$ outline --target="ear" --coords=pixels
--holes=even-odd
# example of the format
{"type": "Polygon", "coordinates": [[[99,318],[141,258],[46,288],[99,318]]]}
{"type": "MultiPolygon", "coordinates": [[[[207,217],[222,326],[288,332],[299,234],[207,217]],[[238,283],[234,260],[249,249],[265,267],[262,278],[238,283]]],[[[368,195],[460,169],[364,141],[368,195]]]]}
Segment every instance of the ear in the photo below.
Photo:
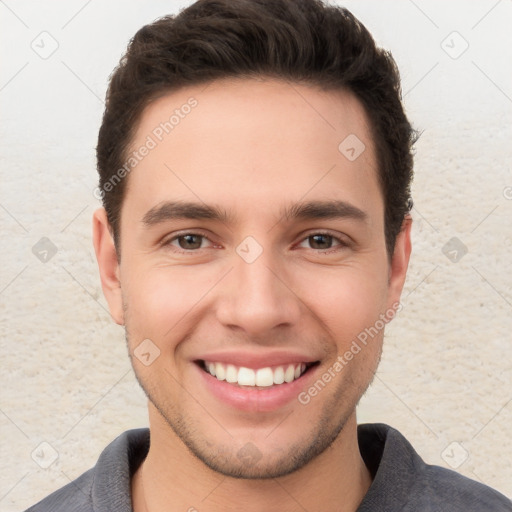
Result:
{"type": "Polygon", "coordinates": [[[396,239],[393,255],[389,267],[388,294],[388,309],[396,309],[397,304],[399,304],[401,295],[405,281],[412,248],[411,241],[411,237],[412,217],[408,213],[404,218],[401,229],[396,239]]]}
{"type": "Polygon", "coordinates": [[[108,303],[111,315],[116,323],[120,325],[124,325],[123,299],[122,301],[121,285],[119,277],[119,264],[117,254],[106,213],[105,208],[100,208],[93,213],[93,243],[98,264],[103,292],[108,303]]]}

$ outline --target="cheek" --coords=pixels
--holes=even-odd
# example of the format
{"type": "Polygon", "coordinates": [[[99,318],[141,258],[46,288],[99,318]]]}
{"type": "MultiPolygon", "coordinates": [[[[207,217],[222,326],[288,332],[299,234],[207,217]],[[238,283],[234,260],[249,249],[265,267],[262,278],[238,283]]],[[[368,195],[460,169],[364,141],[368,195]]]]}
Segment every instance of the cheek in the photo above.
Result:
{"type": "Polygon", "coordinates": [[[131,335],[158,340],[166,339],[166,343],[174,338],[173,329],[178,335],[186,325],[188,318],[208,293],[215,281],[205,267],[201,270],[197,267],[192,271],[183,267],[152,267],[131,275],[123,283],[123,295],[127,310],[127,322],[131,335]]]}
{"type": "Polygon", "coordinates": [[[123,297],[126,309],[125,324],[133,365],[139,381],[143,383],[143,387],[153,397],[158,396],[159,390],[155,383],[159,383],[166,389],[166,393],[172,393],[174,379],[181,380],[182,376],[174,363],[176,350],[190,327],[190,320],[193,316],[194,308],[204,295],[206,286],[198,283],[180,268],[155,268],[157,267],[131,274],[123,283],[123,297]],[[149,365],[138,357],[147,352],[151,353],[149,365]],[[148,346],[146,340],[152,341],[148,346]]]}
{"type": "Polygon", "coordinates": [[[339,349],[348,344],[362,332],[374,325],[385,308],[387,296],[387,281],[383,273],[369,273],[367,268],[347,268],[332,269],[319,280],[319,275],[309,278],[303,274],[301,287],[303,291],[301,297],[307,305],[328,328],[334,336],[339,349]]]}

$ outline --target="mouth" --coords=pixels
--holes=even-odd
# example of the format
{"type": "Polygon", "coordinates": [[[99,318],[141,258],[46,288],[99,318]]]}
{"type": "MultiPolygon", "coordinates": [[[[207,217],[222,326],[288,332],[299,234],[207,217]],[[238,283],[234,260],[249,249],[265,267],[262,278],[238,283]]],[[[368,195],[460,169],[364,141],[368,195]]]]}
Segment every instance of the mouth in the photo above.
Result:
{"type": "Polygon", "coordinates": [[[202,370],[216,379],[232,385],[236,387],[259,389],[266,389],[278,387],[291,383],[302,378],[310,369],[319,364],[319,361],[311,362],[292,363],[275,366],[269,366],[258,368],[250,368],[243,366],[239,366],[213,361],[199,360],[195,362],[202,370]]]}

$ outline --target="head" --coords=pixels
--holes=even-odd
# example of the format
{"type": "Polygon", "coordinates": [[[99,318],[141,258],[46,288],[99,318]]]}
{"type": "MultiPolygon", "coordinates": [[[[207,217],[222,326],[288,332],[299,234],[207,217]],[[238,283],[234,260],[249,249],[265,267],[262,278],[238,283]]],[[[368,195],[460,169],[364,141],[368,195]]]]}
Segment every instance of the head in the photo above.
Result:
{"type": "Polygon", "coordinates": [[[167,16],[139,30],[111,78],[97,150],[103,210],[95,213],[94,240],[104,289],[113,318],[125,327],[135,373],[150,401],[150,419],[182,442],[206,465],[227,475],[249,478],[275,477],[296,470],[324,452],[339,436],[378,367],[385,324],[397,310],[410,252],[410,189],[414,133],[401,107],[399,75],[391,55],[376,47],[371,35],[348,11],[312,0],[200,0],[176,16],[167,16]],[[219,374],[230,365],[256,370],[270,367],[275,372],[305,363],[293,382],[275,385],[294,390],[297,400],[275,399],[280,390],[238,388],[234,393],[206,370],[219,374]],[[249,465],[243,450],[259,454],[249,465]],[[308,393],[319,379],[329,385],[308,393]]]}
{"type": "MultiPolygon", "coordinates": [[[[317,1],[218,0],[198,1],[176,16],[167,16],[140,29],[131,40],[126,53],[111,78],[103,121],[98,138],[97,153],[100,193],[120,256],[120,213],[128,181],[126,177],[140,160],[129,151],[145,108],[159,97],[192,85],[206,84],[225,77],[254,78],[273,77],[293,83],[301,83],[332,91],[350,91],[361,103],[368,117],[377,154],[377,171],[385,207],[385,232],[388,255],[392,254],[396,237],[411,206],[410,191],[413,170],[412,145],[416,136],[405,115],[400,96],[400,82],[398,70],[390,53],[376,46],[370,33],[348,10],[335,7],[328,7],[317,1]]],[[[160,135],[167,135],[176,121],[171,121],[171,127],[164,128],[160,135]]]]}

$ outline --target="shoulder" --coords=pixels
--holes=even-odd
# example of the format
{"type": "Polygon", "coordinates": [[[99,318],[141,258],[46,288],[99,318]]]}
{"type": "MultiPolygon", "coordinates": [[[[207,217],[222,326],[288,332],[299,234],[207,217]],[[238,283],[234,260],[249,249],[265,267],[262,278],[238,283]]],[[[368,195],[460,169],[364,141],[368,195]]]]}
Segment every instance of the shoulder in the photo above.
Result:
{"type": "Polygon", "coordinates": [[[93,512],[91,490],[94,473],[94,468],[89,470],[76,479],[65,486],[59,489],[25,511],[26,512],[93,512]]]}
{"type": "Polygon", "coordinates": [[[493,511],[500,512],[512,512],[512,501],[497,491],[479,482],[475,481],[448,469],[433,465],[424,464],[422,470],[418,473],[411,491],[410,510],[427,510],[438,511],[445,510],[467,512],[493,511]]]}
{"type": "Polygon", "coordinates": [[[479,512],[483,511],[512,512],[512,501],[490,487],[465,477],[454,471],[425,463],[404,436],[398,431],[384,424],[368,424],[358,426],[358,437],[361,454],[373,477],[373,482],[358,511],[374,510],[438,512],[443,511],[479,512]]]}
{"type": "Polygon", "coordinates": [[[118,512],[131,512],[130,480],[132,475],[146,455],[149,447],[149,429],[144,428],[126,431],[118,437],[103,450],[95,466],[70,483],[54,492],[30,508],[24,512],[105,512],[114,510],[118,512]]]}

